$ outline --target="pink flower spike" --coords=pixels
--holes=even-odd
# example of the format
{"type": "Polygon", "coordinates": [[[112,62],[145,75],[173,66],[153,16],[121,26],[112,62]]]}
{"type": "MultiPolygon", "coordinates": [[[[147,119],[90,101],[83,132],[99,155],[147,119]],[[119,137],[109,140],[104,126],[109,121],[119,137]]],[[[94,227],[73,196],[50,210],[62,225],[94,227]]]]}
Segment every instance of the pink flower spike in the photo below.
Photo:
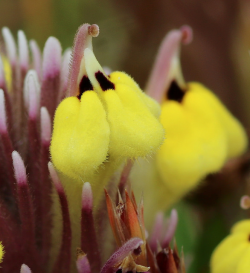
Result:
{"type": "Polygon", "coordinates": [[[81,252],[78,255],[76,263],[76,265],[78,273],[91,273],[90,265],[88,260],[87,255],[81,252]]]}
{"type": "Polygon", "coordinates": [[[52,163],[50,162],[49,161],[48,166],[49,172],[52,180],[55,186],[57,191],[64,191],[62,185],[60,181],[57,173],[52,163]]]}
{"type": "Polygon", "coordinates": [[[2,134],[6,134],[7,132],[7,124],[6,117],[5,100],[4,93],[2,89],[0,89],[0,133],[2,134]]]}
{"type": "Polygon", "coordinates": [[[27,74],[25,78],[24,89],[24,99],[27,110],[28,108],[29,117],[30,119],[35,120],[37,117],[39,105],[40,97],[40,86],[38,80],[37,74],[35,70],[30,70],[27,74]]]}
{"type": "Polygon", "coordinates": [[[20,273],[32,273],[31,269],[26,265],[24,264],[22,264],[21,268],[20,273]]]}
{"type": "Polygon", "coordinates": [[[41,119],[41,137],[42,143],[48,146],[49,146],[51,137],[51,120],[50,116],[46,107],[41,107],[40,113],[41,119]]]}
{"type": "Polygon", "coordinates": [[[12,157],[14,169],[15,176],[17,183],[21,184],[25,184],[27,183],[27,179],[26,170],[24,164],[24,163],[21,157],[17,151],[13,151],[12,153],[12,157]]]}
{"type": "Polygon", "coordinates": [[[53,37],[49,37],[45,44],[43,55],[43,62],[42,67],[43,79],[48,78],[53,78],[60,74],[61,62],[61,53],[62,51],[60,43],[57,39],[53,37]]]}
{"type": "Polygon", "coordinates": [[[32,56],[33,66],[33,67],[36,71],[39,79],[41,82],[42,76],[42,65],[41,56],[41,52],[36,42],[37,41],[31,40],[29,43],[30,48],[32,56]]]}
{"type": "Polygon", "coordinates": [[[69,83],[68,96],[74,96],[78,95],[79,87],[80,82],[84,72],[84,67],[82,67],[82,60],[84,53],[84,49],[88,48],[92,49],[92,37],[97,37],[99,34],[99,29],[98,25],[94,24],[92,25],[86,24],[82,24],[84,25],[80,26],[75,37],[72,56],[70,74],[69,79],[69,83]]]}
{"type": "Polygon", "coordinates": [[[61,70],[61,76],[60,81],[61,79],[60,85],[60,89],[59,93],[58,102],[59,102],[64,98],[66,97],[66,92],[68,87],[69,75],[69,69],[72,52],[71,49],[67,49],[64,53],[63,58],[61,70]]]}
{"type": "Polygon", "coordinates": [[[88,254],[88,258],[91,266],[92,272],[99,272],[101,268],[101,259],[100,255],[99,248],[96,236],[95,227],[92,209],[93,209],[93,196],[91,187],[90,183],[86,182],[85,182],[83,186],[82,195],[82,202],[81,225],[81,248],[84,252],[88,254]]]}
{"type": "Polygon", "coordinates": [[[152,69],[146,89],[146,93],[155,99],[159,102],[161,102],[163,97],[175,75],[179,77],[180,84],[184,84],[180,68],[179,57],[181,43],[188,44],[192,39],[192,32],[191,28],[187,26],[183,26],[180,30],[172,30],[167,34],[162,42],[152,69]]]}
{"type": "Polygon", "coordinates": [[[83,186],[82,195],[82,209],[83,209],[89,212],[92,212],[93,204],[93,197],[92,190],[91,186],[89,182],[85,182],[83,186]]]}
{"type": "Polygon", "coordinates": [[[45,106],[48,110],[51,117],[53,118],[56,107],[58,104],[57,100],[58,98],[60,83],[61,58],[61,50],[62,52],[61,46],[58,40],[54,37],[50,37],[45,44],[43,55],[42,73],[43,73],[42,77],[41,96],[41,106],[45,106]]]}
{"type": "Polygon", "coordinates": [[[29,54],[28,43],[25,35],[23,31],[21,30],[19,30],[17,36],[18,34],[18,44],[19,58],[19,62],[21,69],[27,71],[29,66],[29,54]]]}
{"type": "Polygon", "coordinates": [[[103,267],[101,271],[101,273],[114,273],[115,271],[114,267],[118,264],[134,250],[136,249],[143,244],[143,241],[141,239],[137,238],[133,238],[128,241],[115,252],[108,260],[103,267]]]}
{"type": "Polygon", "coordinates": [[[176,210],[174,209],[173,209],[170,216],[169,223],[166,234],[164,240],[163,238],[162,247],[163,249],[168,247],[170,243],[174,236],[178,221],[178,214],[176,210]]]}
{"type": "Polygon", "coordinates": [[[26,244],[24,255],[32,256],[31,262],[32,261],[31,267],[36,266],[38,261],[37,258],[37,252],[35,242],[35,224],[34,211],[34,207],[29,186],[27,180],[26,170],[22,159],[18,152],[14,151],[13,150],[12,155],[13,163],[15,176],[17,184],[18,205],[21,223],[21,228],[23,243],[26,244]]]}
{"type": "Polygon", "coordinates": [[[60,202],[62,214],[63,230],[60,250],[58,255],[57,260],[52,271],[54,273],[68,273],[70,268],[71,258],[71,236],[72,238],[71,225],[69,211],[67,198],[64,190],[57,173],[52,163],[50,161],[48,164],[49,172],[56,189],[60,202]]]}
{"type": "Polygon", "coordinates": [[[153,229],[149,243],[150,247],[153,253],[157,251],[158,243],[160,242],[162,234],[163,228],[163,222],[164,216],[162,212],[158,212],[155,218],[155,221],[153,229]]]}
{"type": "Polygon", "coordinates": [[[16,65],[16,57],[17,53],[16,52],[16,46],[15,41],[11,32],[10,32],[9,28],[5,27],[2,28],[2,33],[6,48],[7,52],[7,55],[10,61],[12,67],[16,65]]]}

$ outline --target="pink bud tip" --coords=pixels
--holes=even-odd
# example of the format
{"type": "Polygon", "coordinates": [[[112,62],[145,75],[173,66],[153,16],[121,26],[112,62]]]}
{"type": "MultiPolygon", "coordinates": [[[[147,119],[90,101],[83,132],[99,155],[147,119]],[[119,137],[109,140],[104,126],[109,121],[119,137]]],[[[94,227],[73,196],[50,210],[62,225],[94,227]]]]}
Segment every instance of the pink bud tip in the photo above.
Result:
{"type": "Polygon", "coordinates": [[[31,269],[26,265],[24,264],[22,264],[21,268],[20,273],[32,273],[31,269]]]}
{"type": "Polygon", "coordinates": [[[7,131],[6,112],[5,105],[5,100],[4,93],[2,89],[0,89],[0,133],[6,133],[7,131]]]}
{"type": "Polygon", "coordinates": [[[59,74],[60,73],[61,63],[61,51],[62,51],[60,43],[57,39],[53,37],[49,37],[45,44],[43,56],[43,79],[49,78],[53,78],[59,74]]]}
{"type": "Polygon", "coordinates": [[[89,182],[85,182],[83,186],[82,195],[82,208],[88,210],[92,210],[93,202],[93,197],[92,190],[91,186],[89,182]]]}
{"type": "Polygon", "coordinates": [[[91,273],[90,265],[88,260],[87,255],[86,255],[81,251],[79,251],[77,258],[76,264],[78,273],[91,273]]]}
{"type": "Polygon", "coordinates": [[[33,63],[33,68],[36,70],[39,80],[41,80],[41,53],[39,48],[36,42],[37,41],[31,40],[30,43],[29,43],[32,55],[33,63]]]}
{"type": "Polygon", "coordinates": [[[153,252],[156,252],[158,244],[158,242],[160,242],[163,230],[163,226],[164,214],[161,212],[157,213],[157,214],[155,218],[155,221],[153,229],[149,243],[151,248],[153,252]]]}
{"type": "Polygon", "coordinates": [[[13,37],[11,32],[7,27],[3,27],[2,29],[2,33],[6,48],[8,57],[10,61],[11,65],[15,65],[16,63],[16,45],[13,37]]]}
{"type": "Polygon", "coordinates": [[[38,107],[40,103],[40,87],[37,74],[35,70],[30,70],[27,74],[25,78],[24,91],[24,96],[25,104],[28,110],[29,114],[29,116],[31,119],[35,119],[37,117],[38,111],[38,107]]]}
{"type": "Polygon", "coordinates": [[[27,182],[26,170],[24,164],[24,163],[21,157],[17,151],[13,151],[12,153],[12,157],[14,169],[14,171],[17,183],[24,184],[28,183],[27,182]]]}
{"type": "Polygon", "coordinates": [[[52,163],[50,162],[49,161],[48,166],[49,172],[52,180],[58,192],[62,192],[63,190],[63,188],[57,173],[52,163]]]}
{"type": "Polygon", "coordinates": [[[29,53],[27,40],[25,35],[23,31],[19,30],[18,33],[18,42],[19,56],[19,60],[21,68],[28,70],[29,64],[29,53]]]}
{"type": "Polygon", "coordinates": [[[176,210],[174,209],[173,209],[170,216],[168,228],[164,239],[162,244],[162,248],[166,248],[169,244],[173,238],[174,236],[178,221],[178,214],[176,210]]]}
{"type": "Polygon", "coordinates": [[[41,138],[42,142],[49,144],[51,136],[51,120],[50,116],[46,107],[42,107],[41,110],[41,138]]]}

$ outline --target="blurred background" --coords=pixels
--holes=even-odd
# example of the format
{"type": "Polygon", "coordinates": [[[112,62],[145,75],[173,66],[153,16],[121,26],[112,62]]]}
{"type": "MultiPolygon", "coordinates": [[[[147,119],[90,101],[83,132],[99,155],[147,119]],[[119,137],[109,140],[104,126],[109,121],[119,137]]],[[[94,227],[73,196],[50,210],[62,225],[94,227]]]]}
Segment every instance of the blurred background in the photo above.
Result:
{"type": "MultiPolygon", "coordinates": [[[[25,31],[28,39],[35,39],[42,50],[48,36],[53,35],[61,41],[63,49],[70,47],[77,29],[82,23],[97,23],[100,28],[100,36],[93,41],[96,55],[101,64],[109,67],[113,70],[124,70],[129,74],[144,88],[159,46],[163,38],[169,30],[188,24],[193,28],[194,38],[191,44],[182,48],[182,55],[183,73],[187,81],[193,80],[201,82],[215,92],[233,113],[237,117],[242,121],[248,132],[250,127],[250,58],[249,54],[250,44],[250,1],[244,0],[132,0],[121,1],[109,0],[103,1],[96,0],[0,0],[0,27],[8,26],[15,36],[19,28],[25,31]]],[[[178,205],[180,220],[176,236],[179,247],[183,245],[188,267],[188,272],[209,272],[209,260],[212,250],[229,231],[232,224],[237,220],[247,216],[239,207],[240,196],[249,192],[248,180],[249,172],[249,156],[247,155],[222,170],[219,174],[209,176],[199,189],[191,194],[178,205]]]]}

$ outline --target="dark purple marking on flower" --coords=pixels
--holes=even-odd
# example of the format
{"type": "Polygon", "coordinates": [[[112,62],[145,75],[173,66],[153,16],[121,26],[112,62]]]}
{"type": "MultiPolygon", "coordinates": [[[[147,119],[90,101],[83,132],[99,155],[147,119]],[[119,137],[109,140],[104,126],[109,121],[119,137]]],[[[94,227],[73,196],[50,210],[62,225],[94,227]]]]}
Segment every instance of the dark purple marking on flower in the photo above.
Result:
{"type": "Polygon", "coordinates": [[[93,87],[89,79],[85,74],[82,78],[82,79],[79,86],[79,95],[77,96],[79,100],[81,98],[82,94],[86,91],[93,90],[93,87]]]}
{"type": "Polygon", "coordinates": [[[133,238],[128,241],[115,252],[108,260],[103,267],[101,271],[101,273],[113,273],[115,268],[114,267],[121,262],[126,257],[135,249],[136,249],[143,244],[143,241],[139,238],[133,238]]]}
{"type": "Polygon", "coordinates": [[[99,71],[95,73],[95,76],[103,91],[110,90],[108,89],[113,89],[113,90],[115,89],[115,85],[105,77],[103,73],[100,71],[99,71]]]}
{"type": "Polygon", "coordinates": [[[172,81],[169,88],[167,92],[167,99],[170,100],[176,101],[178,102],[182,102],[182,100],[185,94],[185,91],[180,88],[176,81],[172,81]]]}
{"type": "Polygon", "coordinates": [[[122,273],[122,269],[121,268],[117,270],[116,273],[122,273]]]}
{"type": "Polygon", "coordinates": [[[250,235],[249,233],[248,240],[250,243],[250,235]]]}

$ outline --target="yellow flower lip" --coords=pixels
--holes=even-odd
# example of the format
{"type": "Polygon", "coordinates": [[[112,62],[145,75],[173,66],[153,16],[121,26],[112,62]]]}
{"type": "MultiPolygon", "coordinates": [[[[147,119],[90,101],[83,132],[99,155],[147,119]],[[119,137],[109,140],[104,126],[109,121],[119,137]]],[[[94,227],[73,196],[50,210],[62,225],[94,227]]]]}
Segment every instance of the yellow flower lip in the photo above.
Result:
{"type": "Polygon", "coordinates": [[[210,263],[211,265],[211,273],[222,273],[226,272],[231,273],[243,273],[250,272],[249,253],[250,255],[250,242],[249,238],[250,230],[250,219],[240,221],[233,226],[231,230],[231,234],[228,236],[217,246],[212,255],[210,263]]]}

